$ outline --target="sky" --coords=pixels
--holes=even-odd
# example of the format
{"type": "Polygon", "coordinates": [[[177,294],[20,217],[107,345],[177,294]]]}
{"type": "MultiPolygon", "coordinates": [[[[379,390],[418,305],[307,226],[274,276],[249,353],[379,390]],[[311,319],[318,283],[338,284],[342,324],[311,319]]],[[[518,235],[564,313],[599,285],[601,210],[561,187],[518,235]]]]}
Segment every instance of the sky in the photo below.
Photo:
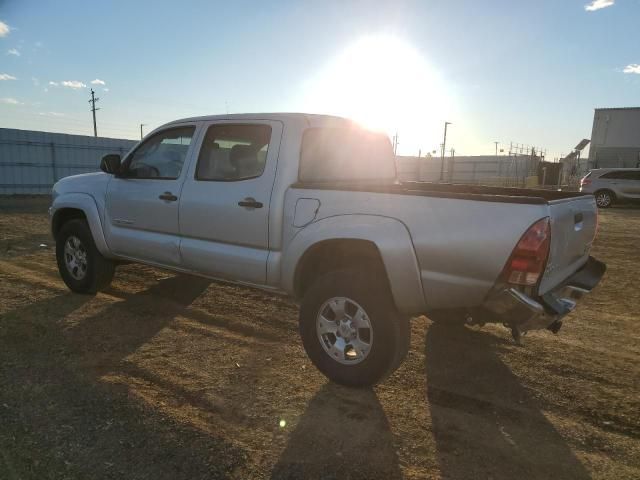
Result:
{"type": "Polygon", "coordinates": [[[640,0],[511,0],[281,1],[98,1],[0,0],[0,127],[41,130],[91,135],[93,130],[89,101],[91,88],[96,92],[98,135],[119,138],[139,138],[141,123],[145,133],[171,120],[197,115],[252,112],[295,111],[343,115],[391,135],[398,134],[398,154],[414,155],[440,149],[445,121],[451,122],[447,135],[447,155],[452,147],[457,155],[494,154],[496,141],[507,152],[511,141],[546,148],[548,161],[568,152],[583,138],[590,138],[595,107],[640,106],[640,0]]]}

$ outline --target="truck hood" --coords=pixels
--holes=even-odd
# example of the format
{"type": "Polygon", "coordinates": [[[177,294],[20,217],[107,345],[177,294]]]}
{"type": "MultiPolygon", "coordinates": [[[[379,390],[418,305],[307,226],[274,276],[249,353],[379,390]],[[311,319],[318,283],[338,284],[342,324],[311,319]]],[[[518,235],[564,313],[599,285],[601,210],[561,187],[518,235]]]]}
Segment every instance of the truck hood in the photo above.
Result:
{"type": "Polygon", "coordinates": [[[95,197],[104,197],[111,175],[101,172],[91,173],[76,175],[63,178],[54,184],[52,192],[53,201],[59,195],[69,193],[85,193],[95,197]]]}

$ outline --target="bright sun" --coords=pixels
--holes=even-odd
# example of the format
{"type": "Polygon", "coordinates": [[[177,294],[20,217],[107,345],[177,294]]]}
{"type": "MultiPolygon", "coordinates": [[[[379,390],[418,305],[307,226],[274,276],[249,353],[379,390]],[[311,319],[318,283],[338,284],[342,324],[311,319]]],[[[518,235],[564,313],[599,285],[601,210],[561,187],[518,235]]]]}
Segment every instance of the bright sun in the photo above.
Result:
{"type": "Polygon", "coordinates": [[[385,35],[363,37],[348,47],[325,68],[312,82],[307,91],[306,105],[311,111],[335,114],[351,118],[370,128],[384,131],[392,135],[397,130],[400,136],[400,149],[405,151],[423,146],[430,148],[438,143],[437,138],[441,123],[452,107],[448,92],[434,71],[416,49],[396,37],[385,35]]]}

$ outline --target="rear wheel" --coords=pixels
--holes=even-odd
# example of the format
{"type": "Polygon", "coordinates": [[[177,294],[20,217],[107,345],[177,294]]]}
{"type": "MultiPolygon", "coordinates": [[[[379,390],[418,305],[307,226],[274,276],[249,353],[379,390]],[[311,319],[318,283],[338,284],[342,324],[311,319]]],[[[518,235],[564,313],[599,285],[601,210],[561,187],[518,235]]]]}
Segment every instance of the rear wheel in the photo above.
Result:
{"type": "Polygon", "coordinates": [[[402,362],[409,348],[410,333],[409,320],[397,312],[387,287],[373,275],[351,270],[329,272],[318,279],[304,295],[300,313],[300,332],[305,350],[316,367],[326,376],[337,383],[352,386],[367,386],[377,383],[393,372],[402,362]]]}
{"type": "Polygon", "coordinates": [[[60,275],[67,286],[73,291],[79,293],[94,293],[108,286],[112,280],[115,268],[114,262],[102,256],[96,247],[89,227],[84,219],[72,219],[62,226],[56,238],[56,257],[60,275]]]}
{"type": "Polygon", "coordinates": [[[615,199],[615,195],[611,191],[605,190],[600,190],[595,193],[596,204],[600,208],[606,208],[610,207],[613,203],[615,199]]]}

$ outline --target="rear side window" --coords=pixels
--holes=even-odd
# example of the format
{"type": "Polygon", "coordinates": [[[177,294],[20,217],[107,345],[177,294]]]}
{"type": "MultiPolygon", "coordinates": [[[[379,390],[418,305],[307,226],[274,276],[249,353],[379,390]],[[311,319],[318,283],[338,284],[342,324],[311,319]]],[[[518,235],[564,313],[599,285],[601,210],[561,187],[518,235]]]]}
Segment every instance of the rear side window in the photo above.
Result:
{"type": "Polygon", "coordinates": [[[211,125],[208,129],[199,154],[196,175],[196,180],[215,181],[238,181],[258,177],[264,172],[271,134],[271,129],[270,125],[230,124],[211,125]]]}
{"type": "Polygon", "coordinates": [[[617,171],[609,172],[601,176],[601,178],[606,179],[614,179],[635,180],[640,180],[640,172],[633,170],[634,171],[626,170],[619,170],[617,171]]]}
{"type": "Polygon", "coordinates": [[[356,181],[373,182],[373,181],[389,183],[396,180],[395,158],[391,144],[386,135],[357,128],[323,128],[309,128],[304,134],[302,144],[299,173],[299,180],[305,182],[356,181]]]}

